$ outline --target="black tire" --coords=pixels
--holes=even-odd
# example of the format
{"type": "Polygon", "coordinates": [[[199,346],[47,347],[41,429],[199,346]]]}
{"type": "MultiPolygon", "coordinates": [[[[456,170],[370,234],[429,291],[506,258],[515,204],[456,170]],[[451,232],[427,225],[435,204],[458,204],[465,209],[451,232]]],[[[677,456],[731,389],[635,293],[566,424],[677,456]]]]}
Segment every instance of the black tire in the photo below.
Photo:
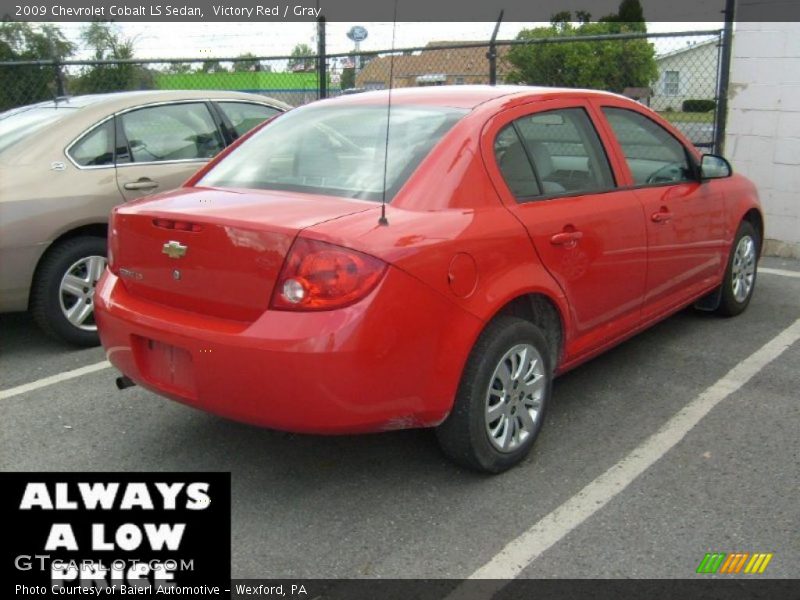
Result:
{"type": "Polygon", "coordinates": [[[528,455],[541,428],[552,389],[553,369],[546,340],[540,329],[528,321],[516,317],[502,316],[491,322],[482,333],[469,356],[457,393],[453,408],[449,416],[436,430],[437,436],[443,452],[455,462],[472,469],[490,473],[500,473],[519,463],[528,455]],[[490,402],[490,385],[494,386],[499,380],[494,371],[509,363],[502,359],[515,348],[531,345],[538,353],[539,368],[543,378],[537,388],[540,398],[536,419],[532,419],[533,426],[527,433],[525,439],[512,449],[502,451],[497,447],[498,437],[491,435],[492,423],[496,423],[499,431],[503,419],[516,421],[512,427],[522,426],[522,408],[506,395],[504,401],[490,402]],[[508,410],[508,414],[488,423],[490,416],[486,413],[489,407],[497,408],[502,404],[501,410],[508,410]]]}
{"type": "MultiPolygon", "coordinates": [[[[82,236],[66,240],[49,249],[37,269],[31,293],[30,311],[35,322],[44,332],[53,337],[79,346],[94,346],[99,344],[99,338],[96,329],[78,327],[69,321],[61,307],[61,283],[70,268],[81,260],[94,256],[106,257],[106,239],[94,236],[82,236]]],[[[91,327],[93,322],[88,317],[84,327],[91,327]]],[[[89,304],[93,303],[93,298],[89,298],[89,304]]],[[[87,289],[93,289],[90,283],[87,289]]]]}
{"type": "Polygon", "coordinates": [[[759,234],[750,222],[744,220],[740,225],[733,242],[724,278],[722,284],[720,303],[717,309],[718,314],[728,317],[736,316],[744,311],[750,303],[756,285],[757,271],[756,267],[760,252],[761,242],[759,234]],[[734,288],[736,275],[741,257],[736,255],[741,243],[745,245],[748,238],[753,244],[752,280],[745,296],[737,298],[734,288]]]}

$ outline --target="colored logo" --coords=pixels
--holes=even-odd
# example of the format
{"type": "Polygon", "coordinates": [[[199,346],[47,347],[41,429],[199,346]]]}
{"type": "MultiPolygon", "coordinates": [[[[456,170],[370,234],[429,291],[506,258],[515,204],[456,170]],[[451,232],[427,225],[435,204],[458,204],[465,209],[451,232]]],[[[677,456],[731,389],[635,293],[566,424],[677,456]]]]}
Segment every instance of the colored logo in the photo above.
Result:
{"type": "Polygon", "coordinates": [[[187,250],[188,246],[184,245],[177,241],[169,241],[163,245],[162,249],[162,253],[166,255],[171,258],[176,259],[180,258],[186,255],[187,250]]]}
{"type": "Polygon", "coordinates": [[[764,573],[769,563],[773,557],[773,553],[748,553],[707,553],[697,568],[696,572],[702,574],[759,574],[764,573]]]}

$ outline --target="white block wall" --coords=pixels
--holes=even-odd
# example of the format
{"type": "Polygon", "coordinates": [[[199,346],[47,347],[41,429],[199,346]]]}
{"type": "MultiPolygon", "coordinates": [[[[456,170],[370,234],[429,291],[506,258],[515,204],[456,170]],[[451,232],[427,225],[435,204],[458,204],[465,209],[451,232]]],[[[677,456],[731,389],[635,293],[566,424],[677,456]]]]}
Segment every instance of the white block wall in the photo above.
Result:
{"type": "Polygon", "coordinates": [[[751,178],[758,187],[766,216],[766,252],[800,258],[800,23],[765,23],[739,22],[735,30],[730,85],[728,122],[724,151],[736,170],[751,178]]]}

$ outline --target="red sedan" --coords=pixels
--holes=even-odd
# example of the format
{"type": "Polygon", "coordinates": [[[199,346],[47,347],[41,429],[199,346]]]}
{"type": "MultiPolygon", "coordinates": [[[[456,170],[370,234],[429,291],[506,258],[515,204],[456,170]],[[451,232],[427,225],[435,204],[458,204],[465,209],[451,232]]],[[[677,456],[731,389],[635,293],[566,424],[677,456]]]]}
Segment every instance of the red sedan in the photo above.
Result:
{"type": "Polygon", "coordinates": [[[503,471],[526,457],[540,429],[555,377],[690,304],[730,316],[745,310],[753,294],[764,223],[755,187],[720,157],[700,154],[684,136],[656,114],[629,99],[603,92],[545,88],[460,86],[401,90],[368,93],[315,103],[281,115],[222,154],[178,190],[115,208],[110,229],[109,267],[95,294],[98,329],[110,361],[122,372],[121,386],[134,382],[170,398],[232,419],[295,432],[342,433],[434,426],[444,452],[461,464],[491,472],[503,471]]]}

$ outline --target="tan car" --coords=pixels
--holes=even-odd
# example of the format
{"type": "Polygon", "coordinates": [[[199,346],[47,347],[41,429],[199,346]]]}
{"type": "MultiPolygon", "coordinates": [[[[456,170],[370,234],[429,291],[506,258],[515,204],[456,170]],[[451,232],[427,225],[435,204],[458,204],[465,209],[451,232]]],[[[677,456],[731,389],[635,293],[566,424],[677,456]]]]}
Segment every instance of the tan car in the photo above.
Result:
{"type": "Polygon", "coordinates": [[[0,312],[30,310],[37,324],[52,335],[76,344],[92,345],[98,342],[93,313],[94,286],[105,268],[108,213],[114,205],[146,195],[175,188],[232,141],[256,125],[291,107],[281,102],[254,94],[217,91],[143,91],[73,97],[17,108],[0,114],[0,312]]]}

